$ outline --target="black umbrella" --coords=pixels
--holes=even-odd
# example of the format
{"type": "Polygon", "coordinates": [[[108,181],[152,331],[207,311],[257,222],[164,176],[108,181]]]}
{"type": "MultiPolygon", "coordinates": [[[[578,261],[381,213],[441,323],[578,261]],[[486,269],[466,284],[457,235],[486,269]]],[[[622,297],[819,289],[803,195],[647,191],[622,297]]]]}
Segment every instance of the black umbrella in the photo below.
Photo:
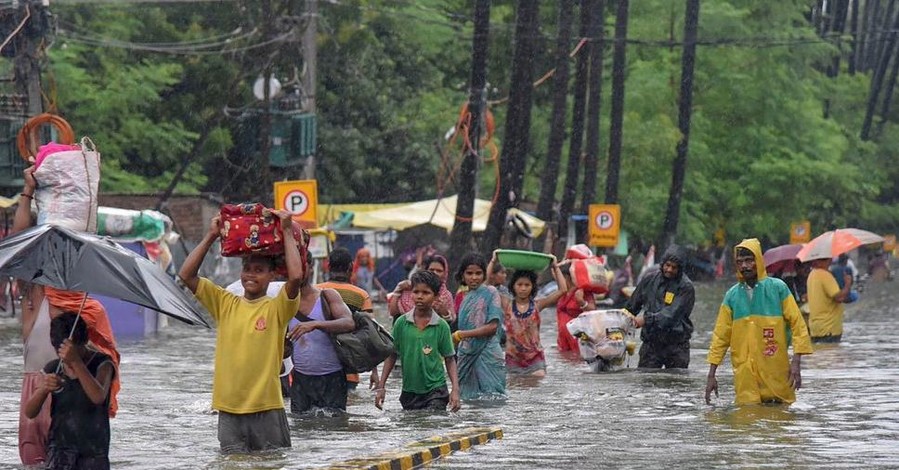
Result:
{"type": "Polygon", "coordinates": [[[88,292],[113,297],[152,309],[189,324],[210,327],[196,301],[181,287],[154,263],[106,238],[52,225],[40,225],[15,234],[0,241],[0,275],[9,276],[30,282],[63,290],[88,292]]]}

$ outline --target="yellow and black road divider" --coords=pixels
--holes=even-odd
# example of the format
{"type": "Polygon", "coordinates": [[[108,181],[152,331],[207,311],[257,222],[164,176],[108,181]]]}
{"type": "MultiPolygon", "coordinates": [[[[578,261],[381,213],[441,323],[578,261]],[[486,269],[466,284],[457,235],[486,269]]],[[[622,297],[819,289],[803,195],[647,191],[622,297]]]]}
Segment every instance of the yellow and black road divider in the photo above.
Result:
{"type": "Polygon", "coordinates": [[[371,457],[357,458],[333,464],[328,468],[334,470],[360,469],[381,470],[410,470],[459,450],[466,450],[473,446],[486,443],[491,440],[503,438],[502,428],[496,428],[470,428],[462,431],[440,436],[436,436],[411,443],[405,448],[371,457]]]}

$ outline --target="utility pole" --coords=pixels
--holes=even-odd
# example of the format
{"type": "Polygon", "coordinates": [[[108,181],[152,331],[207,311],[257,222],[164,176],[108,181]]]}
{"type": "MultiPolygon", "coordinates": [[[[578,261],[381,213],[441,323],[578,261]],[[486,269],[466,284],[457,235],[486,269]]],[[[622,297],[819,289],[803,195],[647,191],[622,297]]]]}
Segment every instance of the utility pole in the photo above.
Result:
{"type": "MultiPolygon", "coordinates": [[[[316,114],[317,110],[316,101],[317,66],[317,31],[318,9],[318,0],[305,0],[306,10],[305,14],[306,20],[306,27],[302,39],[302,47],[304,63],[303,85],[304,99],[303,107],[305,112],[316,114]]],[[[314,153],[307,158],[304,173],[305,179],[315,179],[316,171],[316,159],[314,153]]]]}
{"type": "MultiPolygon", "coordinates": [[[[574,95],[573,99],[571,133],[569,139],[569,155],[567,165],[566,179],[560,204],[560,215],[558,223],[558,237],[567,237],[570,219],[575,206],[581,163],[584,129],[585,113],[587,102],[587,92],[589,76],[589,53],[585,51],[578,54],[575,71],[574,95]]],[[[593,0],[581,0],[579,34],[581,38],[589,38],[590,20],[592,16],[593,0]]]]}
{"type": "Polygon", "coordinates": [[[676,147],[676,157],[673,164],[672,179],[666,215],[664,222],[664,232],[661,240],[665,247],[674,244],[677,233],[680,207],[683,194],[687,163],[689,138],[691,125],[692,97],[696,51],[696,44],[698,36],[698,25],[700,6],[700,0],[687,0],[686,5],[684,33],[684,43],[682,55],[682,66],[678,125],[682,136],[676,147]]]}
{"type": "Polygon", "coordinates": [[[43,113],[43,102],[41,90],[41,78],[40,57],[43,52],[40,47],[42,37],[45,32],[42,27],[43,23],[37,20],[44,14],[44,7],[38,4],[26,4],[24,8],[24,15],[28,16],[27,22],[14,40],[16,45],[16,55],[14,61],[14,73],[16,85],[16,91],[27,98],[26,117],[34,116],[43,113]]]}
{"type": "Polygon", "coordinates": [[[607,183],[606,187],[605,204],[617,204],[619,199],[618,188],[620,173],[620,164],[623,135],[624,104],[625,98],[626,48],[629,0],[618,0],[618,6],[616,14],[615,37],[612,80],[610,136],[607,183]]]}
{"type": "MultiPolygon", "coordinates": [[[[555,72],[553,76],[552,103],[552,116],[545,164],[543,168],[543,178],[537,211],[538,217],[549,223],[553,218],[553,207],[557,188],[562,151],[565,139],[567,102],[569,83],[569,53],[573,13],[576,0],[560,0],[558,4],[558,28],[555,53],[555,72]]],[[[538,240],[538,247],[543,245],[547,240],[546,230],[538,240]]],[[[557,231],[553,232],[552,237],[558,237],[557,231]]],[[[548,242],[555,243],[552,238],[548,242]]]]}
{"type": "Polygon", "coordinates": [[[511,75],[509,109],[507,117],[504,147],[501,153],[500,165],[499,198],[494,202],[483,238],[482,251],[491,252],[494,248],[499,248],[508,210],[519,205],[523,188],[525,165],[529,143],[529,137],[533,96],[533,69],[538,31],[539,3],[535,0],[518,0],[517,5],[517,12],[515,38],[511,75]]]}
{"type": "MultiPolygon", "coordinates": [[[[272,208],[273,200],[273,182],[270,164],[270,156],[272,145],[271,80],[273,72],[273,58],[267,47],[263,49],[264,54],[262,68],[263,90],[262,111],[260,115],[259,140],[259,148],[261,163],[259,170],[260,189],[261,202],[267,206],[272,208]]],[[[273,25],[273,14],[271,0],[261,0],[261,10],[260,27],[262,31],[262,37],[267,41],[271,40],[273,25]]]]}
{"type": "MultiPolygon", "coordinates": [[[[604,21],[605,0],[595,0],[596,4],[592,8],[588,33],[590,40],[589,56],[590,60],[589,70],[588,101],[586,124],[586,138],[584,162],[584,176],[581,196],[582,200],[580,210],[582,214],[588,214],[590,205],[595,203],[600,143],[600,128],[601,92],[603,77],[604,21]]],[[[578,227],[577,240],[586,240],[588,223],[578,227]]]]}
{"type": "Polygon", "coordinates": [[[472,232],[472,221],[478,170],[480,157],[479,153],[482,119],[486,101],[485,90],[489,32],[490,0],[476,0],[474,11],[474,29],[472,51],[472,62],[468,111],[471,117],[469,122],[468,135],[470,147],[465,149],[465,155],[460,169],[455,221],[450,236],[451,247],[449,254],[450,266],[456,266],[463,256],[471,250],[472,232]]]}

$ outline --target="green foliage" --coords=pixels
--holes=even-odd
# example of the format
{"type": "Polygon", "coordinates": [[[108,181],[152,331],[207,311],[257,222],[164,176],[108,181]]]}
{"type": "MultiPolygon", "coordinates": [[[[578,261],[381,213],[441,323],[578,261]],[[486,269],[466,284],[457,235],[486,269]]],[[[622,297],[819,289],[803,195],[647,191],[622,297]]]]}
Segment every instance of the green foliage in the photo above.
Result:
{"type": "MultiPolygon", "coordinates": [[[[858,139],[870,77],[863,74],[828,77],[823,72],[835,54],[848,54],[848,49],[819,40],[806,18],[810,2],[802,0],[707,0],[702,2],[688,163],[678,237],[681,243],[702,244],[721,226],[732,240],[752,235],[785,242],[790,222],[811,219],[814,233],[845,224],[886,232],[895,231],[899,215],[899,105],[868,143],[858,139]]],[[[348,0],[320,3],[317,105],[319,127],[318,174],[323,202],[395,202],[433,197],[439,188],[456,191],[448,180],[438,181],[442,146],[452,165],[459,160],[461,146],[448,147],[442,136],[453,125],[468,94],[472,32],[470,0],[348,0]]],[[[258,170],[258,155],[243,153],[247,139],[233,118],[211,128],[209,122],[225,105],[247,110],[257,106],[248,89],[260,72],[259,50],[243,56],[178,56],[69,42],[61,38],[51,51],[49,70],[57,86],[59,108],[81,134],[91,135],[103,151],[104,190],[161,191],[204,131],[210,134],[179,187],[179,191],[213,190],[234,198],[263,191],[247,182],[258,170]]],[[[667,207],[675,149],[681,136],[677,120],[682,47],[664,42],[682,40],[684,2],[643,0],[631,1],[623,149],[620,188],[624,228],[645,241],[658,239],[667,207]]],[[[121,41],[179,42],[225,34],[240,26],[250,30],[261,21],[255,2],[245,2],[250,15],[223,6],[209,12],[202,4],[155,7],[80,6],[54,9],[65,27],[121,41]]],[[[516,1],[492,1],[487,99],[496,100],[508,95],[516,1]]],[[[523,197],[527,203],[538,199],[551,115],[551,78],[536,89],[523,197]]],[[[556,19],[555,2],[544,2],[540,14],[541,49],[534,61],[537,78],[552,68],[556,19]]],[[[611,74],[611,40],[606,42],[597,198],[604,198],[611,74]]],[[[297,48],[284,47],[272,62],[277,77],[287,80],[302,66],[297,48]]],[[[495,182],[492,166],[481,166],[479,196],[492,196],[495,182]]],[[[491,108],[496,117],[496,140],[502,148],[506,106],[499,103],[491,108]]],[[[605,38],[613,37],[615,1],[607,1],[605,38]]]]}
{"type": "MultiPolygon", "coordinates": [[[[222,107],[221,73],[230,75],[234,72],[220,60],[210,60],[200,64],[172,56],[131,51],[118,47],[98,47],[62,39],[49,53],[48,75],[56,85],[58,111],[69,120],[78,135],[90,135],[101,151],[103,176],[101,190],[116,192],[154,192],[163,190],[172,178],[184,155],[189,153],[212,112],[222,107]]],[[[174,11],[157,8],[142,8],[142,15],[135,15],[133,9],[80,7],[58,10],[64,28],[118,41],[151,42],[185,40],[210,34],[205,28],[174,11]],[[186,30],[178,31],[172,21],[180,22],[186,30]]],[[[187,192],[196,191],[207,181],[201,162],[211,154],[208,150],[190,166],[177,190],[187,192]]],[[[229,145],[229,135],[213,129],[206,147],[211,150],[229,145]]]]}

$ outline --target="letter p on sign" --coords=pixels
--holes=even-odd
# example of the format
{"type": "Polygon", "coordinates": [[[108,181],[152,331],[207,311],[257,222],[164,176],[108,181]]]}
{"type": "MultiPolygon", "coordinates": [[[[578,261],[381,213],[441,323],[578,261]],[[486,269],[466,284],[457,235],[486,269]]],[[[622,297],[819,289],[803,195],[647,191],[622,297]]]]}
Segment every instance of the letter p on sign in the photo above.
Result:
{"type": "Polygon", "coordinates": [[[620,231],[620,205],[614,204],[591,204],[589,208],[588,244],[592,246],[601,247],[614,247],[618,244],[618,240],[620,231]]]}
{"type": "Polygon", "coordinates": [[[293,220],[306,228],[317,227],[317,180],[297,180],[295,181],[286,181],[276,182],[274,186],[274,194],[275,208],[287,210],[293,214],[293,220]]]}

